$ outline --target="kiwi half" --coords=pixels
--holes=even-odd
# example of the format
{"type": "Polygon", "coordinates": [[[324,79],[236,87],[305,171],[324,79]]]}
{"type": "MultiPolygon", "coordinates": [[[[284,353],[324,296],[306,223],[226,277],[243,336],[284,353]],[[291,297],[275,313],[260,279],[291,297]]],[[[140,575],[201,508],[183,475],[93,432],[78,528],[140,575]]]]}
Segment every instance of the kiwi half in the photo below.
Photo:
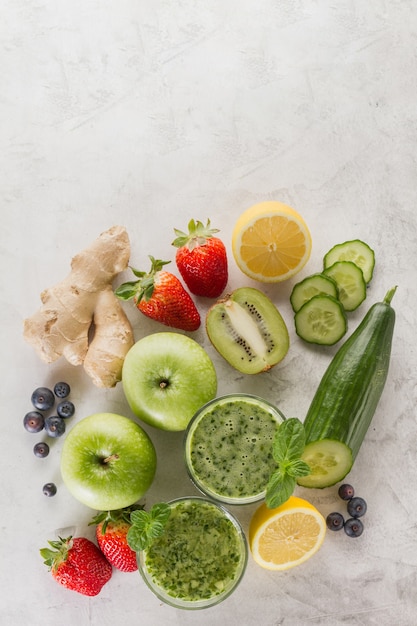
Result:
{"type": "Polygon", "coordinates": [[[279,311],[270,299],[263,293],[257,289],[249,287],[245,287],[237,289],[219,300],[208,310],[206,318],[206,330],[211,343],[224,359],[237,370],[246,374],[254,374],[269,370],[283,359],[289,348],[289,336],[287,327],[279,311]]]}

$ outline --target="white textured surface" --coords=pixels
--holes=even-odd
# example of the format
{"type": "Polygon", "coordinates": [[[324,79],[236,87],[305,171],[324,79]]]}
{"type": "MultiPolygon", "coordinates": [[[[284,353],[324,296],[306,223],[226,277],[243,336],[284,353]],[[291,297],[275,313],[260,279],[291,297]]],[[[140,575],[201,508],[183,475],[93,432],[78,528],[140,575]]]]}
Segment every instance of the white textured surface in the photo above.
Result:
{"type": "MultiPolygon", "coordinates": [[[[412,626],[417,620],[416,360],[416,170],[417,21],[414,1],[236,0],[151,0],[90,1],[3,0],[1,24],[1,241],[2,363],[1,374],[2,438],[0,615],[3,624],[84,626],[129,623],[163,626],[171,624],[297,626],[412,626]],[[60,440],[44,462],[32,456],[33,438],[21,426],[34,387],[65,378],[72,384],[78,417],[103,409],[129,414],[120,386],[111,392],[95,389],[80,371],[60,362],[45,367],[22,338],[22,321],[39,307],[39,292],[67,274],[71,256],[116,222],[127,226],[132,244],[132,265],[146,268],[148,254],[173,260],[173,227],[184,228],[191,217],[213,220],[228,246],[235,218],[248,206],[263,199],[278,199],[295,207],[306,219],[313,235],[313,254],[302,276],[320,269],[322,256],[333,244],[359,236],[376,249],[377,265],[366,303],[349,318],[351,331],[370,305],[398,283],[394,304],[397,317],[390,374],[379,408],[349,479],[368,501],[365,533],[359,541],[330,535],[318,555],[302,566],[283,574],[266,573],[250,561],[244,581],[234,595],[216,608],[196,614],[180,612],[159,603],[135,574],[116,573],[98,597],[91,600],[60,588],[50,578],[37,552],[58,529],[68,528],[91,537],[90,511],[74,502],[60,482],[58,467],[60,440]],[[60,487],[56,498],[45,499],[41,485],[52,478],[60,487]]],[[[287,358],[270,374],[249,380],[237,374],[216,356],[202,330],[195,334],[212,356],[219,374],[219,393],[249,389],[277,403],[286,415],[303,417],[320,378],[334,350],[308,348],[295,337],[288,298],[294,282],[266,289],[288,321],[292,344],[287,358]]],[[[148,502],[193,492],[181,461],[181,436],[150,431],[159,454],[159,468],[148,502]]],[[[324,514],[340,505],[333,489],[305,493],[324,514]]],[[[128,308],[137,336],[161,329],[128,308]]],[[[230,257],[230,288],[248,284],[230,257]]],[[[237,510],[246,529],[253,508],[237,510]]]]}

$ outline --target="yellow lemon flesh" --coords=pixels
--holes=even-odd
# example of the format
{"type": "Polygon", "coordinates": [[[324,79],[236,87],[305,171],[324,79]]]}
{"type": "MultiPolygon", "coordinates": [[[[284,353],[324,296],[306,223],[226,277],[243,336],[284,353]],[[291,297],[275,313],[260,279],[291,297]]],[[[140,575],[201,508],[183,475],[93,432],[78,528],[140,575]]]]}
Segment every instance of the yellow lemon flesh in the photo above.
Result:
{"type": "Polygon", "coordinates": [[[255,512],[251,520],[249,530],[249,543],[252,555],[257,564],[269,570],[283,571],[305,562],[318,551],[324,540],[326,532],[326,522],[321,513],[310,502],[292,495],[284,504],[274,509],[269,509],[264,502],[255,512]]]}
{"type": "Polygon", "coordinates": [[[292,208],[278,201],[267,201],[255,205],[243,212],[236,222],[232,234],[232,250],[236,263],[243,273],[253,279],[266,283],[281,282],[293,276],[302,269],[310,257],[312,244],[311,235],[306,223],[299,213],[292,208]]]}

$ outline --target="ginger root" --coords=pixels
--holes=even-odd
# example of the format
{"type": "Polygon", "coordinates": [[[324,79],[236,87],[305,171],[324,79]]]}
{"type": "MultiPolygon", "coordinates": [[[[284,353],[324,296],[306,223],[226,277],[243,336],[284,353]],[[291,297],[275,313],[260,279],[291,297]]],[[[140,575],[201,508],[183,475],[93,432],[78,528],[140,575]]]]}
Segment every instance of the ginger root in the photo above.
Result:
{"type": "Polygon", "coordinates": [[[42,306],[34,315],[24,321],[24,339],[35,348],[42,361],[50,363],[63,356],[73,365],[82,365],[96,386],[107,388],[114,387],[121,379],[124,357],[134,342],[133,330],[119,300],[113,293],[112,282],[117,274],[127,269],[130,253],[130,244],[126,229],[120,226],[114,226],[102,234],[88,247],[74,257],[71,263],[71,272],[63,281],[41,293],[42,306]]]}

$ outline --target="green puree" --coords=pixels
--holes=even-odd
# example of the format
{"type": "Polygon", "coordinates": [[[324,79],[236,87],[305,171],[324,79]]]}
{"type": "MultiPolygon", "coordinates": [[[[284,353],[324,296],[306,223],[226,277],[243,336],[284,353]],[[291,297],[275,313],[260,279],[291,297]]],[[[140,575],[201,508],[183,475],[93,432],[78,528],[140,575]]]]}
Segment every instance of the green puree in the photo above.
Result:
{"type": "Polygon", "coordinates": [[[279,424],[276,417],[266,409],[253,402],[242,400],[235,400],[215,406],[202,417],[192,434],[190,445],[191,466],[197,481],[213,493],[227,498],[249,498],[265,491],[271,473],[276,467],[272,454],[272,446],[274,435],[279,424]]]}
{"type": "Polygon", "coordinates": [[[145,562],[148,572],[156,584],[165,590],[168,595],[188,601],[197,601],[215,596],[223,592],[235,578],[241,559],[244,558],[241,552],[238,533],[232,522],[215,506],[209,502],[197,503],[188,501],[178,503],[173,507],[162,536],[156,539],[146,552],[145,562]]]}

